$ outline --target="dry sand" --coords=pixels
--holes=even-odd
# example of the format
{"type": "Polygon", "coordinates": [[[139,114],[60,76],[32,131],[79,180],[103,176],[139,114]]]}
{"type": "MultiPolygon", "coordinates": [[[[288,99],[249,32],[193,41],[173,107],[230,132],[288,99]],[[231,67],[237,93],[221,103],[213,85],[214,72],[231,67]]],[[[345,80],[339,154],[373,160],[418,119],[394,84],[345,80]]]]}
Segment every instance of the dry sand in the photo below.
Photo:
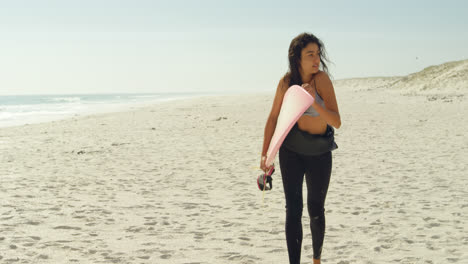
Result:
{"type": "MultiPolygon", "coordinates": [[[[264,205],[255,181],[260,172],[258,166],[265,122],[274,96],[273,92],[264,94],[209,97],[169,102],[125,112],[96,115],[53,122],[0,129],[0,263],[288,263],[284,229],[285,212],[282,185],[279,169],[274,175],[273,190],[265,194],[264,205]]],[[[468,142],[467,131],[468,86],[427,93],[423,86],[411,92],[394,86],[400,78],[374,78],[337,81],[335,87],[343,125],[335,132],[339,150],[334,151],[333,171],[326,204],[327,229],[323,251],[323,263],[468,263],[468,142]]],[[[304,235],[302,263],[312,263],[312,249],[307,210],[303,212],[304,235]]],[[[423,76],[419,82],[429,82],[423,76]]]]}

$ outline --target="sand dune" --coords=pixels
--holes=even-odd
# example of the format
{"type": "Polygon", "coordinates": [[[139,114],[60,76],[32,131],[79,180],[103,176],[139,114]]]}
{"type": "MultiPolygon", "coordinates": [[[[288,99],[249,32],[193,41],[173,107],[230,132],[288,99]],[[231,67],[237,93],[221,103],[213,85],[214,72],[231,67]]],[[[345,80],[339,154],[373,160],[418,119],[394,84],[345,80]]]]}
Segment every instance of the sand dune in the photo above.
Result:
{"type": "Polygon", "coordinates": [[[338,80],[334,82],[336,86],[344,88],[342,89],[362,90],[383,89],[404,94],[419,95],[435,95],[458,96],[463,95],[468,93],[468,59],[461,61],[456,61],[428,67],[421,71],[406,76],[394,77],[383,77],[361,78],[338,80]]]}
{"type": "Polygon", "coordinates": [[[468,60],[452,62],[439,65],[428,67],[419,72],[411,74],[400,79],[391,85],[396,88],[401,89],[407,92],[412,92],[428,94],[435,93],[460,94],[464,94],[468,93],[468,60]]]}

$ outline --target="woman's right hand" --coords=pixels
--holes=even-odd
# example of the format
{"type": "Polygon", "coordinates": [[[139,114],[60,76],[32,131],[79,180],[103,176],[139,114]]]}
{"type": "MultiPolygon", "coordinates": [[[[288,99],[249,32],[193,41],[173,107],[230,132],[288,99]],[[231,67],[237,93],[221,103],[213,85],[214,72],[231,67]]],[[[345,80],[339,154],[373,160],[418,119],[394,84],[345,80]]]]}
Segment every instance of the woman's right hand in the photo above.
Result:
{"type": "Polygon", "coordinates": [[[266,156],[262,156],[260,163],[260,167],[262,171],[266,173],[267,172],[268,172],[271,167],[272,166],[267,167],[266,164],[266,156]]]}

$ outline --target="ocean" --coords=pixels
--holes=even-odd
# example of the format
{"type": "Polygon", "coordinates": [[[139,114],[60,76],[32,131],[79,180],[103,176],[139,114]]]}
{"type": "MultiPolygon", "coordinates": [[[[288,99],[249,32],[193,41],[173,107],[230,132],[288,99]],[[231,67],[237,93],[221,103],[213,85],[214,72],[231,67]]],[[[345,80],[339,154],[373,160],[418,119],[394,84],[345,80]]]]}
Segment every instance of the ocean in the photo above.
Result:
{"type": "Polygon", "coordinates": [[[0,127],[5,127],[58,120],[73,116],[124,110],[134,106],[142,106],[148,104],[153,104],[165,101],[210,95],[205,93],[189,93],[183,94],[165,93],[159,94],[89,94],[45,95],[30,95],[0,96],[0,127]]]}

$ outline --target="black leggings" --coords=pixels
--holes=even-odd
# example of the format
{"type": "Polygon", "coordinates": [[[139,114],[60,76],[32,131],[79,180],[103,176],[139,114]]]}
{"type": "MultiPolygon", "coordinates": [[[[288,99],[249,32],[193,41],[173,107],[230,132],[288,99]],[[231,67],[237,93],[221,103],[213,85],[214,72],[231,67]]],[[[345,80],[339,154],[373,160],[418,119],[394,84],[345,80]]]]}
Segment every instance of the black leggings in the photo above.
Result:
{"type": "Polygon", "coordinates": [[[302,237],[303,239],[301,216],[302,218],[303,201],[302,194],[304,174],[306,175],[307,193],[307,204],[310,220],[310,225],[312,236],[313,255],[315,259],[320,259],[325,231],[325,225],[324,204],[329,184],[332,167],[332,156],[330,152],[314,156],[307,156],[296,153],[281,146],[279,153],[279,159],[286,202],[286,238],[290,264],[300,264],[302,237]]]}

